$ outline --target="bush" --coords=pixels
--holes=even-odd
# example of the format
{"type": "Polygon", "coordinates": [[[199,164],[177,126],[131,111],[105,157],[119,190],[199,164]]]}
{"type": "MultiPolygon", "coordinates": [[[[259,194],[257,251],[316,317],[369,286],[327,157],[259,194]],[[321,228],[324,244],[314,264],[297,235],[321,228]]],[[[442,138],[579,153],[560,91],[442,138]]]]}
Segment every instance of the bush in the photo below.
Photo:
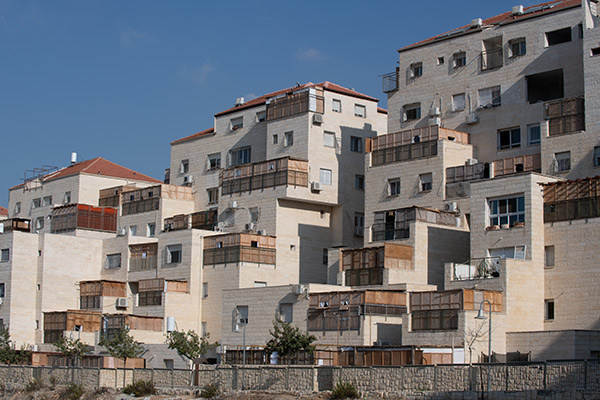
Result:
{"type": "Polygon", "coordinates": [[[56,376],[52,375],[49,378],[49,382],[52,388],[58,384],[58,378],[56,376]]]}
{"type": "Polygon", "coordinates": [[[43,384],[41,380],[34,378],[27,384],[26,383],[25,390],[28,392],[32,392],[37,391],[43,388],[43,384]]]}
{"type": "Polygon", "coordinates": [[[65,398],[71,400],[76,400],[80,399],[83,395],[84,391],[83,387],[79,384],[74,383],[70,383],[66,388],[63,394],[63,398],[65,398]]]}
{"type": "Polygon", "coordinates": [[[219,387],[215,384],[210,383],[212,384],[208,384],[203,387],[200,393],[200,397],[209,399],[213,399],[217,397],[219,394],[219,387]]]}
{"type": "Polygon", "coordinates": [[[155,386],[153,381],[149,381],[139,380],[140,381],[135,381],[131,384],[124,387],[123,393],[127,394],[131,394],[138,398],[143,396],[156,394],[155,386]]]}
{"type": "Polygon", "coordinates": [[[354,384],[350,382],[343,382],[341,381],[337,382],[332,392],[331,399],[339,399],[358,398],[359,394],[354,384]]]}

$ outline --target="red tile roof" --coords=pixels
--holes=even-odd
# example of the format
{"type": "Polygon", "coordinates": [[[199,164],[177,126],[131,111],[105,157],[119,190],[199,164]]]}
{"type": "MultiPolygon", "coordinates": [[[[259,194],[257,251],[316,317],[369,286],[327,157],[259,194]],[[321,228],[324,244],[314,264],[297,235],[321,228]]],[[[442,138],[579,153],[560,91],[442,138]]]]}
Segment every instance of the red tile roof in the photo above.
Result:
{"type": "Polygon", "coordinates": [[[288,88],[267,94],[264,95],[251,100],[239,106],[230,108],[214,115],[217,117],[241,110],[264,104],[265,104],[268,98],[274,97],[291,91],[308,88],[317,87],[322,87],[326,90],[366,100],[378,102],[380,100],[341,86],[328,81],[316,84],[309,82],[302,85],[288,88]]]}
{"type": "MultiPolygon", "coordinates": [[[[499,25],[536,17],[563,10],[581,5],[581,0],[556,0],[524,8],[522,15],[512,15],[511,11],[506,12],[483,20],[483,27],[493,25],[499,25]]],[[[467,34],[481,31],[481,28],[466,29],[471,25],[466,25],[455,29],[404,47],[398,50],[398,52],[406,51],[414,48],[419,47],[438,41],[449,39],[461,34],[467,34]]]]}
{"type": "MultiPolygon", "coordinates": [[[[162,182],[149,176],[140,173],[112,162],[100,157],[98,157],[93,159],[82,161],[48,174],[41,178],[43,182],[45,182],[64,177],[82,173],[106,176],[111,177],[149,182],[154,183],[162,183],[162,182]]],[[[10,188],[10,190],[18,188],[23,186],[23,183],[10,188]]]]}
{"type": "Polygon", "coordinates": [[[0,216],[8,216],[8,209],[4,207],[0,206],[0,216]]]}
{"type": "Polygon", "coordinates": [[[201,137],[208,136],[214,134],[214,128],[210,128],[205,130],[188,136],[171,142],[170,145],[176,144],[201,137]]]}
{"type": "Polygon", "coordinates": [[[378,107],[377,110],[379,113],[388,114],[388,110],[380,107],[378,107]]]}

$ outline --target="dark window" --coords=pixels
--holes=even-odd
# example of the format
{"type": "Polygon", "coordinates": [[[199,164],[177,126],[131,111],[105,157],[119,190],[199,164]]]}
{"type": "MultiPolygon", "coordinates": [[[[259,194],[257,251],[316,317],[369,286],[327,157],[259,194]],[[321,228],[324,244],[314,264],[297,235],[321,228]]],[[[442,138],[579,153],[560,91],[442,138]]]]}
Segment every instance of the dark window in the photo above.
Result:
{"type": "Polygon", "coordinates": [[[138,306],[145,306],[162,305],[162,291],[149,291],[147,292],[140,292],[138,296],[138,306]]]}
{"type": "Polygon", "coordinates": [[[569,42],[572,40],[571,35],[571,27],[568,27],[557,30],[549,32],[546,32],[546,41],[548,46],[550,46],[562,43],[569,42]]]}
{"type": "Polygon", "coordinates": [[[600,47],[596,47],[598,48],[592,48],[591,51],[591,55],[594,56],[600,55],[600,47]]]}
{"type": "Polygon", "coordinates": [[[527,88],[527,99],[530,104],[540,101],[545,101],[563,98],[564,96],[564,86],[563,73],[562,69],[560,69],[542,73],[526,76],[527,88]]]}
{"type": "Polygon", "coordinates": [[[364,190],[364,176],[362,175],[355,175],[355,189],[358,190],[364,190]]]}
{"type": "Polygon", "coordinates": [[[555,304],[554,300],[546,300],[545,303],[545,319],[548,320],[554,320],[555,316],[555,304]]]}
{"type": "Polygon", "coordinates": [[[363,139],[359,137],[351,136],[351,151],[355,152],[359,152],[362,153],[363,149],[362,140],[363,139]]]}
{"type": "Polygon", "coordinates": [[[507,149],[511,148],[520,147],[521,139],[520,128],[513,128],[511,129],[502,130],[498,132],[498,149],[507,149]]]}

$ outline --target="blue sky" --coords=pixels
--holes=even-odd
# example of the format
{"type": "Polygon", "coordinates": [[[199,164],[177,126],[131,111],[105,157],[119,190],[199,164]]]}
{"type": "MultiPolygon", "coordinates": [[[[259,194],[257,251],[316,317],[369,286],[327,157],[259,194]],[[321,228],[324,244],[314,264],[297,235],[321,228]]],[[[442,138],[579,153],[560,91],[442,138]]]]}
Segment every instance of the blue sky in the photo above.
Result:
{"type": "Polygon", "coordinates": [[[170,149],[169,142],[212,126],[214,113],[233,106],[236,97],[250,98],[302,82],[331,81],[381,99],[380,106],[387,107],[379,75],[394,71],[398,48],[468,23],[475,18],[486,18],[509,10],[515,4],[532,5],[539,1],[472,0],[386,1],[183,1],[60,1],[0,0],[0,133],[2,149],[0,183],[0,205],[8,205],[8,188],[21,182],[25,170],[45,165],[68,166],[71,151],[76,151],[82,160],[100,156],[159,179],[169,165],[170,149]]]}

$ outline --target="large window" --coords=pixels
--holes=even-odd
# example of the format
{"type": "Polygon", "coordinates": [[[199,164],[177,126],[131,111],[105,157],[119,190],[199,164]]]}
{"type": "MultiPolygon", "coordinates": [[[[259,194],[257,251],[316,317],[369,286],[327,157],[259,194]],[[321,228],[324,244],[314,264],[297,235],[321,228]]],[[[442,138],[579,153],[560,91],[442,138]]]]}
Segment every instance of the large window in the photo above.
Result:
{"type": "Polygon", "coordinates": [[[520,147],[521,143],[521,132],[519,127],[511,128],[498,131],[498,150],[520,147]]]}
{"type": "Polygon", "coordinates": [[[500,86],[496,86],[492,87],[486,88],[478,90],[479,104],[479,108],[486,108],[493,107],[501,105],[501,91],[500,86]]]}
{"type": "Polygon", "coordinates": [[[536,103],[542,101],[546,101],[563,98],[564,96],[564,81],[562,69],[558,69],[541,73],[529,75],[525,77],[527,86],[527,99],[530,104],[536,103]]]}
{"type": "Polygon", "coordinates": [[[116,269],[121,268],[121,254],[119,253],[117,254],[108,254],[106,257],[105,269],[116,269]]]}
{"type": "Polygon", "coordinates": [[[518,197],[513,197],[490,200],[489,202],[490,222],[490,226],[497,226],[509,224],[511,226],[518,222],[525,222],[525,213],[524,196],[520,196],[518,197]]]}
{"type": "Polygon", "coordinates": [[[572,40],[571,33],[571,27],[564,28],[548,32],[545,33],[546,41],[546,46],[550,46],[562,43],[569,42],[572,40]]]}
{"type": "Polygon", "coordinates": [[[232,150],[231,151],[231,165],[234,166],[239,165],[246,164],[251,162],[251,147],[246,147],[238,149],[232,150]]]}

